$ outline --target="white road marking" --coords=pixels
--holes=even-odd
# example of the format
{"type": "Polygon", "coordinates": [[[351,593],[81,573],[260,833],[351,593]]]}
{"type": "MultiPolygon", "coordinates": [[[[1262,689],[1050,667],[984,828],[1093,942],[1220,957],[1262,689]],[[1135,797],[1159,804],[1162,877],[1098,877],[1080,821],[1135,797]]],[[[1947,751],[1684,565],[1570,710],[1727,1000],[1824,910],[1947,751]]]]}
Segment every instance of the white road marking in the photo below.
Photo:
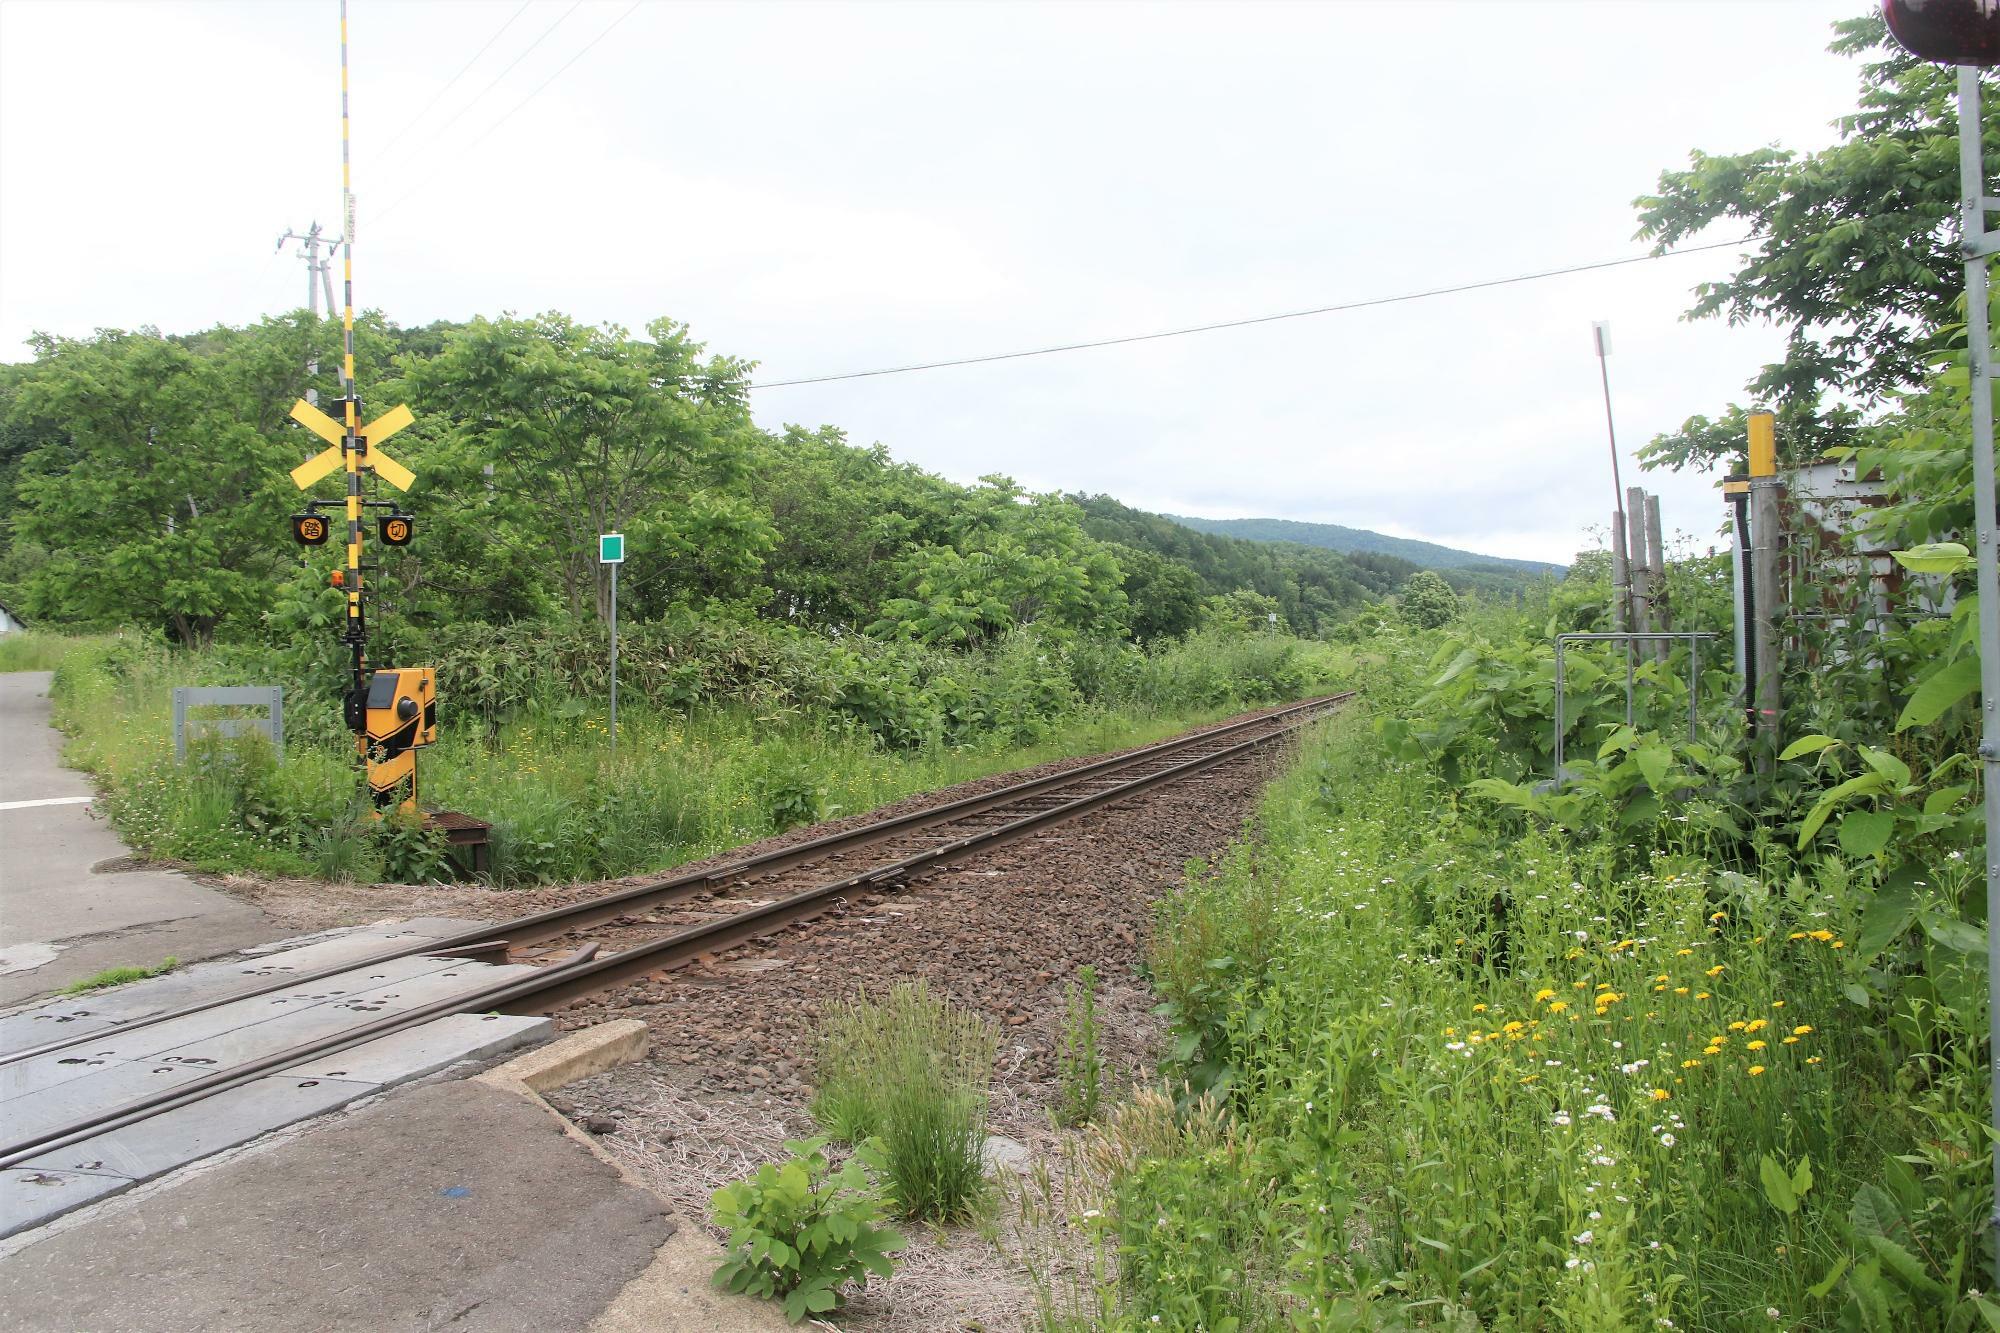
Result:
{"type": "Polygon", "coordinates": [[[48,798],[9,802],[0,802],[0,811],[40,807],[86,804],[94,800],[93,796],[72,796],[70,797],[48,798]]]}

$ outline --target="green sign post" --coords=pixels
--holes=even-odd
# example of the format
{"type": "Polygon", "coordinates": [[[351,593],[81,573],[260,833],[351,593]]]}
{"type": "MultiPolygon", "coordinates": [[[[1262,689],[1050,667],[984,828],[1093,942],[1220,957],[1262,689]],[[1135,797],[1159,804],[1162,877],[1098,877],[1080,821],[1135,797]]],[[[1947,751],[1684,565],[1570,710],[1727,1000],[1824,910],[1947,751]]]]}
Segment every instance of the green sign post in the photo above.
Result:
{"type": "Polygon", "coordinates": [[[608,724],[610,743],[610,755],[615,765],[617,732],[617,673],[618,655],[617,632],[617,602],[618,570],[625,557],[624,538],[621,533],[600,534],[599,543],[599,563],[610,565],[609,614],[610,634],[610,687],[608,724]]]}

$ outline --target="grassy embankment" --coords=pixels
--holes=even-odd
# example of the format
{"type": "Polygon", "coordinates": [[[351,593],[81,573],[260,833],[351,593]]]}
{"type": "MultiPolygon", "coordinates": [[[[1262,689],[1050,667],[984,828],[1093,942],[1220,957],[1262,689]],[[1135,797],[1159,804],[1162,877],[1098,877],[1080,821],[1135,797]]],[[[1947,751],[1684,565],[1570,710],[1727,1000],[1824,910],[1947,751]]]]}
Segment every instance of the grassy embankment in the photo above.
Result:
{"type": "MultiPolygon", "coordinates": [[[[964,742],[890,746],[851,719],[808,704],[705,702],[678,709],[621,701],[618,757],[611,761],[603,705],[553,691],[491,723],[452,718],[451,682],[444,682],[446,722],[440,742],[421,756],[426,804],[465,811],[496,824],[493,875],[503,885],[588,879],[667,868],[813,820],[864,811],[909,795],[1050,760],[1144,743],[1248,707],[1337,686],[1350,668],[1346,651],[1263,635],[1148,655],[1118,689],[1091,698],[1071,689],[1039,716],[1023,709],[964,742]]],[[[98,776],[117,828],[139,851],[216,870],[349,878],[403,878],[435,873],[428,846],[398,830],[369,830],[355,818],[355,770],[341,740],[306,712],[335,706],[287,695],[287,746],[280,757],[258,743],[207,749],[176,766],[171,746],[171,689],[180,684],[251,683],[268,678],[238,656],[167,651],[123,635],[65,640],[24,634],[10,659],[55,663],[58,723],[71,736],[66,758],[98,776]]]]}
{"type": "MultiPolygon", "coordinates": [[[[1718,870],[1684,820],[1649,851],[1621,832],[1567,835],[1483,808],[1421,763],[1398,762],[1358,711],[1323,727],[1264,800],[1254,842],[1170,904],[1155,935],[1154,980],[1173,1013],[1182,1102],[1145,1094],[1109,1119],[1093,1153],[1096,1207],[1071,1217],[1095,1242],[1096,1274],[1044,1279],[1050,1328],[1821,1328],[1865,1310],[1860,1328],[2000,1328],[2000,1307],[1977,1296],[1988,1165],[1981,1014],[1958,1017],[1934,1004],[1901,1015],[1864,992],[1872,866],[1770,852],[1758,876],[1718,870]]],[[[1941,855],[1936,894],[1950,900],[1977,862],[1941,855]]]]}

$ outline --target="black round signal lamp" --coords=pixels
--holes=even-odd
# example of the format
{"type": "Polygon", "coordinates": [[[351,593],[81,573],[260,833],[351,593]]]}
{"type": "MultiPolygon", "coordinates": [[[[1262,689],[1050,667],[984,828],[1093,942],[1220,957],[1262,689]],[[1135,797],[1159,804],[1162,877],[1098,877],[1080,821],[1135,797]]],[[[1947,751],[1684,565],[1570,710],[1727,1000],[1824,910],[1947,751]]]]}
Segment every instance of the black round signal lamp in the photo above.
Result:
{"type": "Polygon", "coordinates": [[[1892,34],[1902,46],[1920,58],[1946,64],[1984,67],[2000,64],[2000,0],[1883,0],[1883,15],[1892,34]]]}
{"type": "Polygon", "coordinates": [[[411,516],[403,514],[393,514],[378,519],[378,535],[384,545],[396,547],[407,546],[412,541],[414,524],[411,516]]]}
{"type": "Polygon", "coordinates": [[[315,513],[300,513],[291,516],[291,524],[295,541],[301,545],[316,546],[325,544],[329,535],[329,526],[326,519],[315,513]]]}

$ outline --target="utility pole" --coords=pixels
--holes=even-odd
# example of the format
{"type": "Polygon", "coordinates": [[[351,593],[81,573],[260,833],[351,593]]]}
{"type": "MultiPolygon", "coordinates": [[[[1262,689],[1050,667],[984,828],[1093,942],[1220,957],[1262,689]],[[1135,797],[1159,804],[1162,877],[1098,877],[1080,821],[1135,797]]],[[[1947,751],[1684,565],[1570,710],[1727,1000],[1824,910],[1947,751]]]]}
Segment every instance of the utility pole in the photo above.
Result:
{"type": "MultiPolygon", "coordinates": [[[[1883,12],[1895,40],[1921,58],[1956,66],[1961,197],[1959,241],[1964,268],[1976,549],[1982,738],[1979,748],[1983,782],[1989,1000],[1989,1071],[1992,1112],[2000,1124],[2000,983],[2000,883],[2000,845],[1995,841],[2000,825],[2000,549],[2000,520],[1996,520],[1994,437],[1988,259],[2000,250],[2000,232],[1987,229],[1985,214],[2000,210],[2000,200],[1987,193],[1979,69],[2000,64],[2000,14],[1988,0],[1946,0],[1918,5],[1909,0],[1887,0],[1883,12]]],[[[1996,1278],[2000,1276],[2000,1151],[1993,1155],[1995,1198],[1989,1228],[1996,1242],[1992,1256],[1996,1278]]]]}
{"type": "MultiPolygon", "coordinates": [[[[321,225],[315,220],[304,235],[288,230],[277,240],[277,251],[282,252],[288,240],[300,243],[307,270],[308,307],[316,322],[320,313],[320,296],[324,290],[327,312],[331,314],[333,303],[330,269],[332,242],[322,242],[321,225]],[[318,251],[323,243],[328,245],[329,257],[322,259],[318,251]]],[[[307,374],[315,379],[320,369],[316,352],[307,362],[307,374]]],[[[309,386],[306,395],[307,403],[316,407],[318,403],[318,390],[309,386]]]]}
{"type": "MultiPolygon", "coordinates": [[[[1613,629],[1617,631],[1644,630],[1647,625],[1634,622],[1633,606],[1635,598],[1634,567],[1645,560],[1645,546],[1642,535],[1633,534],[1628,524],[1626,494],[1621,480],[1611,396],[1608,381],[1608,361],[1610,342],[1608,321],[1594,321],[1592,326],[1594,347],[1599,364],[1614,490],[1614,507],[1612,523],[1613,629]]],[[[1637,650],[1634,640],[1625,643],[1627,654],[1627,725],[1633,722],[1631,701],[1637,650]]]]}

